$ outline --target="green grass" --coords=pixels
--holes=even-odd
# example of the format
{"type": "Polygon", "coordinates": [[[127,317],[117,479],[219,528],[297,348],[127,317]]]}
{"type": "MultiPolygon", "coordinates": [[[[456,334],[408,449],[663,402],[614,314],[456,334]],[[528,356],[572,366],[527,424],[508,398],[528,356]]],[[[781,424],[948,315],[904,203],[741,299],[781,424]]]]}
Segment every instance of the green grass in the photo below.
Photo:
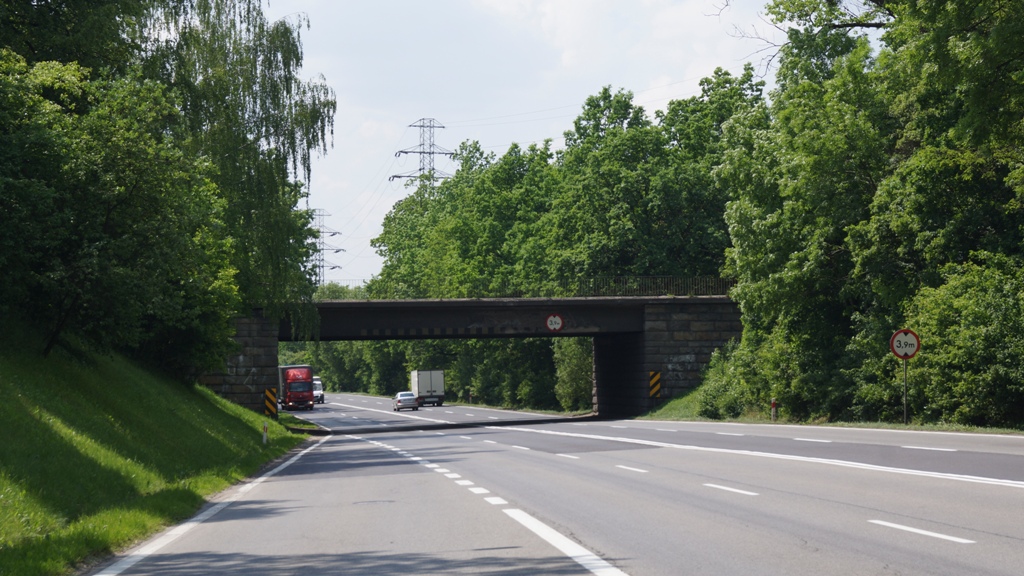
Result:
{"type": "Polygon", "coordinates": [[[698,411],[699,407],[697,401],[697,388],[686,393],[668,400],[640,418],[642,419],[661,420],[708,420],[699,416],[698,411]]]}
{"type": "Polygon", "coordinates": [[[287,452],[305,438],[254,412],[224,401],[204,388],[187,386],[152,374],[121,358],[55,350],[48,359],[18,347],[12,337],[0,343],[0,536],[0,576],[67,575],[98,558],[127,547],[150,534],[193,515],[207,497],[257,472],[263,465],[287,452]],[[263,422],[268,422],[268,443],[263,445],[263,422]]]}
{"type": "MultiPolygon", "coordinates": [[[[1023,435],[1024,431],[1009,429],[986,428],[953,424],[936,423],[932,424],[908,424],[885,422],[800,422],[784,420],[777,420],[778,424],[801,425],[812,425],[840,427],[953,432],[962,432],[996,434],[1008,434],[1023,435]]],[[[669,400],[638,419],[670,421],[714,421],[699,415],[699,409],[697,388],[669,400]]],[[[753,423],[766,424],[771,423],[770,417],[764,413],[752,412],[738,418],[720,421],[727,422],[753,423]]]]}
{"type": "Polygon", "coordinates": [[[279,422],[281,425],[289,428],[315,430],[319,429],[318,425],[302,418],[292,415],[292,414],[281,409],[278,416],[279,422]]]}

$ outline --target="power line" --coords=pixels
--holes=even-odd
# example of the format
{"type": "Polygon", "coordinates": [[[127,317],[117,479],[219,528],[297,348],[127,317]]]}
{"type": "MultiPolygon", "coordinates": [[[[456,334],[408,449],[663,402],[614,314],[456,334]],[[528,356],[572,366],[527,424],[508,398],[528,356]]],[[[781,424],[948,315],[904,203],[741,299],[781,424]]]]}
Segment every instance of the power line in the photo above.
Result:
{"type": "MultiPolygon", "coordinates": [[[[571,109],[575,109],[577,115],[581,108],[582,104],[573,104],[546,108],[537,110],[462,120],[449,122],[450,127],[481,127],[558,119],[573,116],[573,114],[560,114],[556,116],[548,116],[537,118],[531,118],[515,121],[503,121],[507,119],[571,109]]],[[[684,93],[644,100],[637,100],[638,96],[645,93],[661,90],[682,84],[691,83],[703,77],[692,77],[639,90],[629,90],[633,95],[635,103],[642,104],[646,102],[662,101],[690,97],[702,92],[699,87],[695,90],[689,90],[684,93]]]]}

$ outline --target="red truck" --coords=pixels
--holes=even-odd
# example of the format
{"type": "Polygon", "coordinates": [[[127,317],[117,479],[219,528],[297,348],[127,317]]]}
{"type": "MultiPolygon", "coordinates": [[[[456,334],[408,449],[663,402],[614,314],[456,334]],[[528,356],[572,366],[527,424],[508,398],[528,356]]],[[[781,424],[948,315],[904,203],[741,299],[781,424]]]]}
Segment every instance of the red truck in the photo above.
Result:
{"type": "Polygon", "coordinates": [[[279,379],[278,396],[279,402],[284,409],[293,409],[304,408],[312,411],[314,405],[313,382],[313,370],[311,366],[305,365],[288,365],[279,367],[279,379]]]}

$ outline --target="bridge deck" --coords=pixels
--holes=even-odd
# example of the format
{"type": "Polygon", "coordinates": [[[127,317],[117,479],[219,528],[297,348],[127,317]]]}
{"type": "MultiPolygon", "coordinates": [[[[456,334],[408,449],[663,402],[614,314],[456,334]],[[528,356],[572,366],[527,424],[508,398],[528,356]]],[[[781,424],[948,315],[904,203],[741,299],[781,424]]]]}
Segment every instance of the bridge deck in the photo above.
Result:
{"type": "MultiPolygon", "coordinates": [[[[438,338],[485,338],[587,336],[644,332],[645,307],[660,304],[706,304],[732,302],[725,296],[664,296],[657,297],[500,298],[486,299],[394,300],[357,300],[325,301],[317,303],[320,319],[319,338],[324,341],[345,340],[380,340],[438,338]]],[[[291,324],[285,320],[281,326],[279,338],[283,341],[312,339],[293,333],[291,324]]]]}

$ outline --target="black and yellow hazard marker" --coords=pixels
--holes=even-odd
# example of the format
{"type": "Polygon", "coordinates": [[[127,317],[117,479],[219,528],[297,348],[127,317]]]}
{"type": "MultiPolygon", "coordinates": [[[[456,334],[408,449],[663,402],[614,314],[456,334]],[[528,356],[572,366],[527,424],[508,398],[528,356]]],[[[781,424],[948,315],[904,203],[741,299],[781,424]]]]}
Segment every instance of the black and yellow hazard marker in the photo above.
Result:
{"type": "Polygon", "coordinates": [[[266,388],[264,395],[264,414],[270,416],[276,420],[278,417],[278,407],[276,393],[276,388],[266,388]]]}
{"type": "Polygon", "coordinates": [[[661,398],[661,373],[657,371],[650,371],[649,374],[649,391],[650,398],[661,398]]]}

